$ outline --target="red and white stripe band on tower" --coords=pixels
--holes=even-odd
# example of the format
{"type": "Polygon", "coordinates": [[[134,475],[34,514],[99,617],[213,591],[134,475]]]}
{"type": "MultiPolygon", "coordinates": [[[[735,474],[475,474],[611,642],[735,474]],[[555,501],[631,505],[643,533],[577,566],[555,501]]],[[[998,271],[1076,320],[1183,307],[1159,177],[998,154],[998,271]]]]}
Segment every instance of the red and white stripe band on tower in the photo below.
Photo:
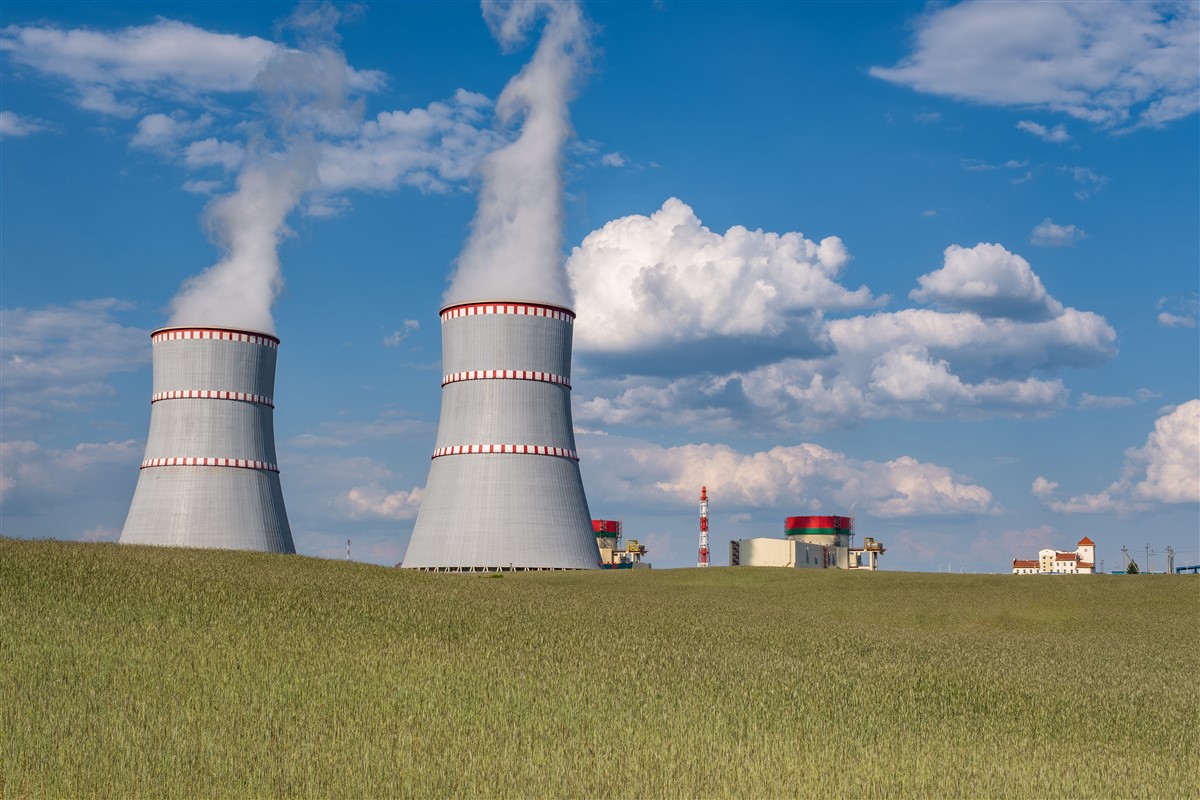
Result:
{"type": "Polygon", "coordinates": [[[709,556],[708,533],[708,503],[706,486],[702,486],[700,509],[700,531],[699,538],[698,567],[708,567],[710,564],[709,556]]]}
{"type": "Polygon", "coordinates": [[[220,390],[171,390],[153,393],[150,403],[156,403],[164,400],[185,399],[216,399],[249,402],[274,407],[273,399],[266,396],[244,392],[220,390]]]}
{"type": "Polygon", "coordinates": [[[280,470],[276,464],[264,461],[248,459],[209,457],[166,457],[148,459],[143,461],[140,466],[141,469],[160,467],[193,466],[230,467],[236,468],[259,470],[278,473],[280,470]]]}
{"type": "Polygon", "coordinates": [[[510,314],[547,317],[573,324],[575,317],[574,311],[560,307],[543,304],[519,303],[473,303],[453,306],[443,310],[440,315],[442,322],[460,317],[484,315],[510,314]]]}
{"type": "Polygon", "coordinates": [[[257,332],[218,328],[172,328],[156,331],[151,335],[152,343],[180,340],[211,340],[234,341],[252,344],[277,349],[279,345],[279,339],[271,335],[257,332]]]}
{"type": "Polygon", "coordinates": [[[558,384],[570,388],[571,384],[568,378],[547,372],[528,370],[471,370],[444,375],[442,385],[463,381],[474,380],[521,380],[538,381],[558,384]]]}
{"type": "Polygon", "coordinates": [[[455,455],[488,454],[521,454],[563,457],[578,461],[579,457],[576,451],[552,446],[534,445],[492,444],[476,444],[474,445],[461,445],[437,448],[434,452],[432,458],[455,455]]]}

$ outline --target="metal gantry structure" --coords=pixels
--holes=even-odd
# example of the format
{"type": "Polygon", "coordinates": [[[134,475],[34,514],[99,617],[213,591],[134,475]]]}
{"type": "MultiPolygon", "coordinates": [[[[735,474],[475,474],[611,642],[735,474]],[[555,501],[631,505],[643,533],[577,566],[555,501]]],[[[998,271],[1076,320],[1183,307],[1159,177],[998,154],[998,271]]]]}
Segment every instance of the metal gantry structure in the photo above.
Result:
{"type": "Polygon", "coordinates": [[[697,567],[706,567],[710,566],[710,556],[708,538],[708,502],[706,486],[703,486],[701,491],[700,510],[700,526],[698,556],[697,567]]]}

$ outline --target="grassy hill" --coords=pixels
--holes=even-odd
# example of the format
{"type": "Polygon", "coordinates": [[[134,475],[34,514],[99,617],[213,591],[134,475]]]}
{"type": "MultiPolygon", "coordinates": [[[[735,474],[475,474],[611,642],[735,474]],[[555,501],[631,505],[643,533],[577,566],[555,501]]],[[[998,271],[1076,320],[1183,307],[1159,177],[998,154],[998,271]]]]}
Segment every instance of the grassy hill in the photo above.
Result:
{"type": "Polygon", "coordinates": [[[1054,578],[742,569],[526,574],[491,577],[440,576],[298,557],[0,539],[0,793],[5,797],[173,796],[180,797],[654,797],[1200,797],[1200,658],[1196,640],[1200,578],[1168,576],[1054,578]]]}

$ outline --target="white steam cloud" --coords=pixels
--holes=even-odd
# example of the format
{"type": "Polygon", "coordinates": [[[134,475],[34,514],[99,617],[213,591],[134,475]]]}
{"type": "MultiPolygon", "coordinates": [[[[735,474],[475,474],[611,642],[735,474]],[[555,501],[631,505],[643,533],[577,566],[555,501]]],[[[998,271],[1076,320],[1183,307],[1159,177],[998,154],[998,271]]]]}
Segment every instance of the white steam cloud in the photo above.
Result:
{"type": "Polygon", "coordinates": [[[502,127],[522,123],[519,135],[511,144],[490,154],[481,164],[482,186],[470,236],[458,260],[456,270],[445,299],[447,303],[492,299],[517,299],[571,305],[571,296],[562,262],[562,181],[560,165],[563,145],[571,134],[568,108],[576,78],[588,56],[589,26],[577,2],[503,2],[484,0],[483,15],[496,39],[507,51],[520,44],[534,23],[544,15],[546,24],[532,60],[506,86],[496,104],[496,117],[502,127]]]}
{"type": "Polygon", "coordinates": [[[316,135],[345,133],[355,128],[362,108],[347,101],[349,71],[344,56],[330,45],[339,14],[332,6],[302,6],[289,22],[306,41],[301,49],[279,50],[266,62],[253,83],[266,102],[277,130],[272,133],[261,130],[246,152],[234,193],[215,198],[205,210],[204,220],[216,244],[225,252],[221,260],[186,281],[172,303],[171,325],[214,325],[275,333],[271,307],[283,284],[277,245],[289,233],[285,222],[306,192],[319,186],[319,148],[316,135]]]}

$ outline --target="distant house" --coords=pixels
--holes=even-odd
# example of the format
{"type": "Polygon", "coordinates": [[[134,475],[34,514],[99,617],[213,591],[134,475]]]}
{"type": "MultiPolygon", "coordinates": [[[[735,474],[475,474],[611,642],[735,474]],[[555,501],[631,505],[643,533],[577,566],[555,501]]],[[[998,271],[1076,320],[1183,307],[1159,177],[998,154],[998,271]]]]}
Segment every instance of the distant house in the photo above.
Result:
{"type": "Polygon", "coordinates": [[[1013,559],[1012,566],[1012,574],[1095,574],[1095,543],[1086,536],[1077,543],[1076,551],[1066,552],[1050,548],[1040,550],[1038,559],[1013,559]]]}

